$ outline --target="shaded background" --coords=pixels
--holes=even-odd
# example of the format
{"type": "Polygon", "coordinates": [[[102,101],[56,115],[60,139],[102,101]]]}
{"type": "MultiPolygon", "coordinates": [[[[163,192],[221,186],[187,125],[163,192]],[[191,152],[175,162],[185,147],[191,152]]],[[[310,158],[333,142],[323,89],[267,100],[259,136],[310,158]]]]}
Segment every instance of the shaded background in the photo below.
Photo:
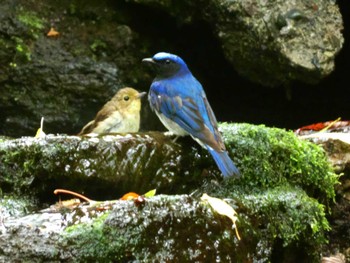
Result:
{"type": "MultiPolygon", "coordinates": [[[[350,26],[350,4],[348,0],[337,1],[343,17],[345,42],[335,61],[336,70],[316,85],[293,82],[287,85],[272,88],[253,83],[247,79],[240,76],[225,58],[220,41],[212,34],[213,30],[207,22],[196,19],[190,23],[182,22],[160,9],[129,2],[109,0],[93,1],[67,0],[37,1],[35,5],[28,1],[18,1],[0,0],[0,58],[0,134],[14,137],[33,136],[39,126],[41,116],[45,116],[45,133],[55,133],[77,134],[80,130],[114,94],[119,89],[124,86],[131,86],[139,90],[147,91],[155,74],[141,63],[142,58],[151,56],[161,50],[178,54],[186,61],[192,72],[203,85],[218,121],[244,122],[291,129],[296,129],[304,125],[336,119],[340,117],[344,120],[350,119],[348,74],[350,66],[349,30],[350,26]],[[19,12],[26,9],[31,10],[45,21],[37,36],[31,35],[30,26],[26,27],[16,21],[16,15],[6,17],[10,11],[19,12]],[[18,41],[22,41],[32,54],[32,61],[26,61],[25,52],[17,52],[18,41]],[[45,36],[51,25],[60,32],[61,36],[55,39],[49,39],[45,36]],[[19,55],[23,56],[14,70],[7,65],[15,58],[19,60],[19,55]],[[54,80],[62,77],[62,82],[58,84],[54,80]]],[[[146,100],[143,100],[141,130],[164,130],[163,126],[151,111],[146,100]]]]}
{"type": "Polygon", "coordinates": [[[150,24],[135,24],[135,28],[138,28],[152,38],[159,36],[169,38],[176,48],[170,49],[160,42],[158,47],[154,47],[154,52],[163,51],[169,51],[177,53],[186,61],[192,72],[203,85],[213,109],[219,121],[245,122],[292,129],[318,122],[322,122],[336,119],[340,117],[344,120],[350,119],[350,44],[350,2],[346,0],[337,1],[343,17],[345,42],[343,48],[336,58],[336,70],[318,84],[312,85],[296,82],[288,86],[270,88],[255,84],[237,74],[233,67],[226,61],[220,47],[220,43],[215,41],[214,37],[210,35],[210,28],[204,23],[178,28],[175,22],[169,18],[167,23],[163,27],[159,24],[159,20],[167,20],[162,13],[152,13],[150,9],[148,15],[150,24]]]}

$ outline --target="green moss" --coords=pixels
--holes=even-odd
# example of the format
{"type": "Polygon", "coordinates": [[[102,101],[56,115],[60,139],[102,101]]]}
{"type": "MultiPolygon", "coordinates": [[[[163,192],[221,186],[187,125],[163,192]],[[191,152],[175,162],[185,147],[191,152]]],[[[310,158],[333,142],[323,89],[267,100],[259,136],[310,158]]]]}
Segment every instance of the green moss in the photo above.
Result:
{"type": "Polygon", "coordinates": [[[234,161],[240,169],[243,176],[237,183],[242,187],[263,189],[290,184],[301,188],[311,197],[317,198],[322,204],[327,204],[329,200],[333,200],[335,196],[334,186],[338,183],[339,176],[334,173],[323,149],[315,144],[300,139],[291,131],[275,128],[269,128],[262,125],[257,126],[246,124],[239,124],[235,125],[224,123],[220,125],[220,129],[223,133],[226,145],[234,158],[234,161]]]}
{"type": "Polygon", "coordinates": [[[27,26],[35,38],[37,38],[39,33],[43,28],[44,30],[44,21],[41,17],[40,19],[35,12],[26,11],[22,10],[17,16],[18,20],[26,26],[27,26]]]}
{"type": "Polygon", "coordinates": [[[0,208],[1,216],[3,220],[11,217],[16,218],[27,215],[29,213],[35,210],[36,206],[36,201],[31,197],[10,195],[6,195],[2,196],[1,192],[1,188],[0,191],[0,208]]]}
{"type": "MultiPolygon", "coordinates": [[[[16,61],[21,60],[26,61],[24,62],[31,61],[31,48],[24,42],[26,41],[18,37],[12,37],[12,39],[15,43],[15,59],[16,61]]],[[[12,61],[11,67],[13,65],[14,65],[12,61]]]]}
{"type": "Polygon", "coordinates": [[[90,44],[90,48],[93,52],[97,52],[99,48],[100,49],[106,49],[107,45],[104,41],[99,39],[95,39],[91,45],[90,44]]]}
{"type": "MultiPolygon", "coordinates": [[[[41,141],[39,140],[41,139],[27,138],[36,141],[30,145],[23,141],[18,144],[11,144],[16,141],[15,139],[6,141],[0,148],[0,173],[4,175],[0,179],[0,183],[4,191],[10,193],[20,195],[25,194],[37,197],[37,194],[45,189],[49,189],[52,194],[52,188],[51,183],[57,186],[58,174],[53,171],[56,169],[63,170],[68,159],[73,157],[67,152],[73,146],[69,145],[65,145],[57,142],[45,145],[45,140],[41,141]],[[42,181],[46,181],[46,185],[42,185],[42,181]],[[5,151],[5,147],[9,147],[5,151]],[[1,165],[3,164],[10,164],[8,165],[1,165]]],[[[63,176],[60,180],[64,181],[63,176]]]]}
{"type": "MultiPolygon", "coordinates": [[[[315,245],[321,245],[326,241],[324,235],[330,228],[325,216],[324,206],[320,204],[314,199],[307,196],[305,192],[298,188],[285,186],[279,187],[262,192],[257,191],[240,195],[240,201],[246,209],[250,218],[258,218],[261,226],[265,225],[269,238],[274,239],[278,238],[282,240],[284,246],[288,246],[293,242],[299,241],[305,243],[312,243],[315,245]]],[[[255,222],[253,220],[249,222],[255,222]]]]}
{"type": "MultiPolygon", "coordinates": [[[[71,226],[67,228],[62,235],[61,243],[63,247],[67,246],[66,250],[70,250],[74,256],[84,262],[94,261],[101,262],[109,262],[113,260],[108,255],[113,252],[113,253],[122,255],[122,253],[118,253],[119,249],[126,243],[125,237],[114,236],[115,239],[111,242],[112,241],[108,239],[108,235],[104,235],[103,226],[104,222],[108,215],[108,213],[106,213],[101,216],[89,222],[71,226]],[[114,245],[118,243],[118,246],[114,245]]],[[[119,258],[113,258],[116,259],[121,259],[119,258]]]]}
{"type": "Polygon", "coordinates": [[[30,163],[34,163],[34,160],[28,159],[26,153],[22,151],[6,151],[6,153],[0,152],[0,161],[3,163],[12,163],[10,170],[0,164],[0,172],[4,175],[1,180],[3,188],[8,192],[14,193],[19,195],[23,193],[27,193],[26,188],[31,184],[35,177],[28,171],[34,167],[30,167],[30,163]]]}
{"type": "Polygon", "coordinates": [[[26,62],[31,61],[32,45],[32,41],[38,39],[41,34],[43,34],[44,24],[44,20],[38,16],[35,12],[28,11],[21,8],[18,12],[17,18],[20,23],[26,28],[25,33],[18,36],[12,36],[11,39],[15,48],[14,57],[13,61],[9,65],[14,68],[16,67],[18,62],[26,62]]]}
{"type": "Polygon", "coordinates": [[[65,228],[63,235],[66,237],[69,237],[70,235],[74,235],[78,233],[80,234],[82,229],[85,229],[87,225],[88,226],[93,226],[97,229],[98,228],[103,224],[107,217],[109,213],[107,212],[103,214],[94,219],[90,219],[92,220],[88,223],[74,224],[65,228]]]}
{"type": "MultiPolygon", "coordinates": [[[[128,227],[121,229],[107,227],[105,224],[106,219],[110,213],[108,212],[88,223],[82,223],[68,227],[64,232],[62,236],[61,243],[63,249],[71,251],[75,258],[79,258],[80,261],[85,262],[124,262],[128,257],[128,252],[135,250],[135,247],[141,243],[139,236],[141,235],[140,228],[128,227]]],[[[129,220],[126,217],[125,220],[129,220]]]]}
{"type": "Polygon", "coordinates": [[[108,45],[104,40],[98,39],[94,39],[92,44],[90,44],[90,50],[92,51],[94,60],[97,60],[97,58],[105,53],[107,49],[108,45]]]}

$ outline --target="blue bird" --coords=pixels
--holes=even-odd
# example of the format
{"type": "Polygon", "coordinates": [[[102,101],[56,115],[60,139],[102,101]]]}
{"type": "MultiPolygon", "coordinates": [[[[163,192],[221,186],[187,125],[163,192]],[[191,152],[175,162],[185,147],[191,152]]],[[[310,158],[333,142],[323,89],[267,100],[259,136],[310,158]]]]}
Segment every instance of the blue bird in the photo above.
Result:
{"type": "Polygon", "coordinates": [[[211,154],[224,177],[233,176],[239,176],[239,172],[235,165],[229,156],[218,129],[216,118],[212,110],[202,86],[192,74],[184,61],[179,56],[169,53],[161,52],[156,54],[151,58],[146,58],[141,61],[151,65],[157,74],[151,85],[148,97],[151,107],[168,130],[178,136],[190,135],[195,140],[203,147],[207,149],[211,154]]]}

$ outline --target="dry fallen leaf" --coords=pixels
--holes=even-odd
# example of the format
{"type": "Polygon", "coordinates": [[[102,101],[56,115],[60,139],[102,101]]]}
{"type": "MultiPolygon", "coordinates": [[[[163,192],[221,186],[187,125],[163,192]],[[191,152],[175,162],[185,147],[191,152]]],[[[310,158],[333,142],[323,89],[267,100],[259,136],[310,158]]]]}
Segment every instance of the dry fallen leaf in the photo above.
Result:
{"type": "Polygon", "coordinates": [[[237,217],[235,215],[237,214],[235,210],[228,204],[223,200],[218,198],[212,197],[204,193],[201,198],[202,201],[204,201],[208,202],[211,207],[215,212],[219,214],[227,217],[231,219],[232,222],[236,232],[236,235],[239,241],[241,239],[237,229],[236,223],[235,222],[237,221],[237,217]]]}
{"type": "Polygon", "coordinates": [[[125,194],[119,199],[122,200],[131,200],[135,199],[139,197],[139,194],[133,192],[129,192],[125,194]]]}
{"type": "Polygon", "coordinates": [[[49,32],[47,34],[48,37],[55,37],[59,35],[59,31],[58,33],[54,28],[51,28],[49,32]]]}

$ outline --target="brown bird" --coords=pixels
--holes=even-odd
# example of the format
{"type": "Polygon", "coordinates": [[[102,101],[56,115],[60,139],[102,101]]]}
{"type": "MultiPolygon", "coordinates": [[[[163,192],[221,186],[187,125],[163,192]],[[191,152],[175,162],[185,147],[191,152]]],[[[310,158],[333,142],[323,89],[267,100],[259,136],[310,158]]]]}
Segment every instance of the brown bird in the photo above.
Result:
{"type": "Polygon", "coordinates": [[[94,120],[90,121],[89,123],[84,126],[78,135],[82,135],[90,133],[94,133],[98,134],[105,133],[117,133],[138,132],[140,125],[140,119],[141,99],[147,92],[142,92],[140,93],[132,88],[128,87],[119,90],[110,101],[107,102],[97,114],[94,120]]]}

